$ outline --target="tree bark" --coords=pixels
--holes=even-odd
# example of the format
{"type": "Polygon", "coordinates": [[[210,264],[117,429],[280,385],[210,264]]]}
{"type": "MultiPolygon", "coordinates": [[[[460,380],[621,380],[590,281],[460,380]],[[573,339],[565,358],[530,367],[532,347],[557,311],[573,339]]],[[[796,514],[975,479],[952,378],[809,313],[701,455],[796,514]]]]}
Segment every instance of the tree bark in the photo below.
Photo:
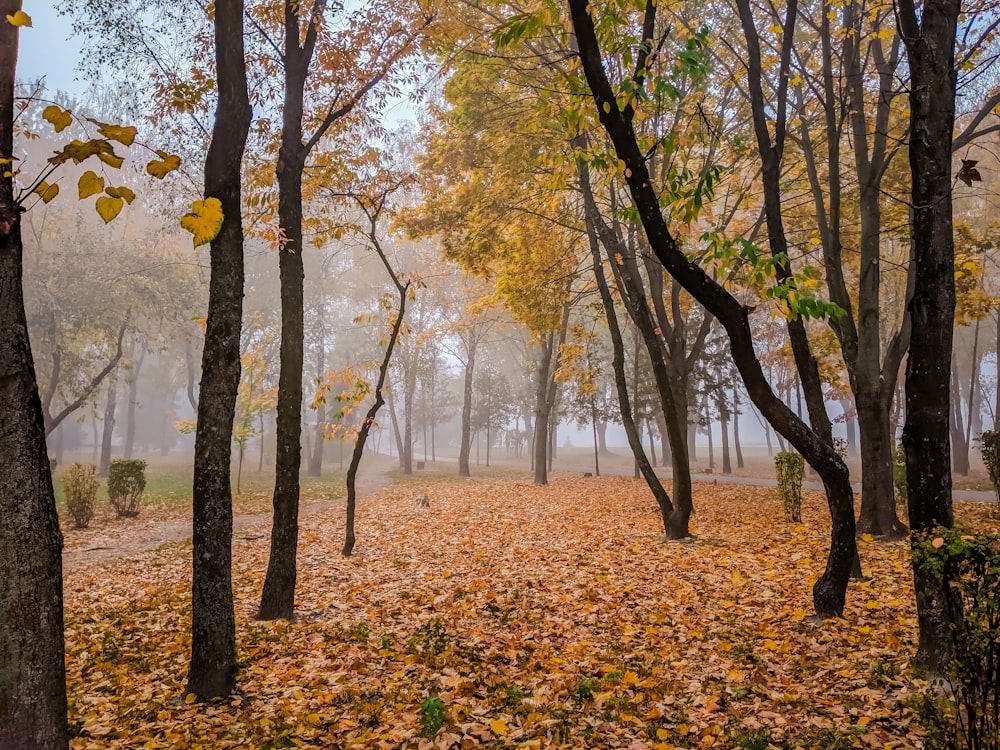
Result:
{"type": "MultiPolygon", "coordinates": [[[[324,425],[326,421],[326,405],[324,401],[317,405],[316,414],[315,435],[313,447],[309,460],[308,471],[308,476],[321,477],[326,439],[324,432],[324,425]]],[[[317,343],[316,368],[316,378],[322,378],[325,370],[325,329],[323,319],[325,312],[325,295],[321,300],[319,316],[319,339],[317,343]]]]}
{"type": "Polygon", "coordinates": [[[118,372],[116,368],[109,377],[106,397],[101,447],[100,461],[97,476],[102,477],[108,477],[111,458],[112,442],[116,419],[116,411],[118,382],[118,372]]]}
{"type": "Polygon", "coordinates": [[[621,109],[607,76],[587,0],[568,0],[582,64],[593,95],[601,123],[611,139],[618,157],[625,163],[625,178],[651,248],[667,270],[695,299],[719,321],[729,336],[732,355],[751,398],[771,424],[787,437],[820,474],[826,486],[833,526],[827,569],[813,588],[814,605],[819,616],[842,616],[846,591],[856,553],[853,495],[846,466],[834,450],[832,443],[809,428],[776,397],[765,377],[754,350],[748,310],[682,252],[665,221],[646,164],[646,160],[631,124],[631,104],[621,109]]]}
{"type": "Polygon", "coordinates": [[[129,388],[129,398],[127,416],[125,442],[122,456],[126,459],[131,459],[133,454],[136,425],[136,413],[138,406],[137,396],[138,388],[138,380],[146,354],[146,346],[144,338],[136,342],[139,348],[138,356],[132,356],[132,366],[128,382],[129,388]]]}
{"type": "Polygon", "coordinates": [[[740,411],[739,392],[737,387],[734,383],[733,390],[733,440],[737,461],[737,467],[741,469],[744,468],[744,462],[739,431],[739,417],[740,411]]]}
{"type": "MultiPolygon", "coordinates": [[[[0,591],[0,747],[12,750],[63,750],[68,747],[63,625],[62,573],[62,543],[45,440],[45,424],[31,349],[23,296],[21,218],[21,206],[15,203],[12,177],[0,176],[0,467],[0,567],[4,578],[0,591]]],[[[13,157],[14,94],[19,28],[0,21],[0,158],[13,157]]],[[[1,0],[0,17],[20,11],[21,0],[1,0]]]]}
{"type": "Polygon", "coordinates": [[[458,461],[458,475],[463,478],[471,475],[469,463],[471,450],[471,424],[472,410],[473,380],[476,355],[476,343],[473,339],[469,344],[467,351],[467,356],[464,368],[463,401],[461,419],[461,434],[460,449],[458,461]]]}
{"type": "MultiPolygon", "coordinates": [[[[952,203],[952,141],[954,125],[956,82],[955,55],[956,33],[961,0],[924,0],[919,19],[914,0],[898,0],[897,13],[900,34],[907,48],[910,73],[910,130],[909,159],[911,171],[912,214],[913,292],[908,306],[914,330],[922,332],[910,341],[905,377],[905,423],[902,437],[907,463],[907,506],[911,530],[927,533],[937,526],[951,527],[954,523],[950,463],[949,416],[950,376],[955,302],[952,203]]],[[[918,659],[933,672],[937,668],[944,623],[941,591],[918,570],[914,572],[919,630],[918,659]]]]}
{"type": "Polygon", "coordinates": [[[202,701],[229,694],[233,688],[236,670],[235,628],[231,571],[232,515],[230,472],[232,433],[240,374],[240,340],[244,279],[241,186],[241,164],[251,118],[245,67],[242,0],[216,0],[214,21],[218,99],[215,121],[205,166],[205,195],[221,201],[224,220],[218,236],[211,241],[211,274],[195,446],[193,497],[192,655],[186,691],[202,701]]]}

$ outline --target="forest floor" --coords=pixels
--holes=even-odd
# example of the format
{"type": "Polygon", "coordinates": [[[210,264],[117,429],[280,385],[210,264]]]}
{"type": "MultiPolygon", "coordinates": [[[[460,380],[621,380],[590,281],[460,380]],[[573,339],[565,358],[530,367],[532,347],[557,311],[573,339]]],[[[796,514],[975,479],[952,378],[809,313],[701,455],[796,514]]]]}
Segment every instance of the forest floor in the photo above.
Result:
{"type": "MultiPolygon", "coordinates": [[[[181,523],[181,511],[171,505],[130,521],[103,520],[94,531],[67,531],[66,642],[72,748],[593,748],[920,748],[924,737],[917,710],[924,687],[909,668],[916,633],[910,567],[905,543],[860,542],[866,580],[852,582],[844,619],[812,624],[810,586],[824,568],[830,525],[821,494],[806,492],[802,524],[786,523],[774,488],[696,484],[692,541],[664,542],[656,507],[644,483],[628,477],[555,475],[548,487],[535,487],[522,471],[499,470],[491,478],[460,481],[432,471],[384,487],[359,503],[356,555],[340,556],[345,520],[332,480],[303,487],[296,623],[254,621],[267,559],[270,523],[262,512],[238,513],[233,565],[240,670],[236,693],[225,701],[201,706],[182,701],[190,644],[190,539],[175,529],[165,545],[142,524],[181,523]],[[430,496],[430,508],[415,507],[420,493],[430,496]]],[[[959,503],[958,517],[971,527],[996,529],[992,505],[959,503]]]]}

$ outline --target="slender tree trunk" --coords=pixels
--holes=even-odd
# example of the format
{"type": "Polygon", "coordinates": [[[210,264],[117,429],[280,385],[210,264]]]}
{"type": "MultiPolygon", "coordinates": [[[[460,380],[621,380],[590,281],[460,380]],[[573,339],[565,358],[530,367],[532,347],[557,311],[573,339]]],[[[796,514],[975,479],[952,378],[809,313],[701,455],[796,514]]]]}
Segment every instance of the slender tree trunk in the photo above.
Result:
{"type": "MultiPolygon", "coordinates": [[[[29,340],[23,294],[22,269],[21,207],[16,204],[11,176],[0,176],[0,467],[0,568],[3,572],[3,583],[0,587],[0,747],[11,750],[65,750],[68,746],[63,623],[61,536],[45,439],[45,424],[29,340]]],[[[14,90],[19,28],[0,21],[0,157],[13,157],[14,90]]],[[[1,0],[0,17],[20,11],[21,0],[1,0]]]]}
{"type": "Polygon", "coordinates": [[[536,389],[536,398],[535,421],[533,439],[533,454],[534,484],[539,485],[547,485],[547,457],[549,410],[548,402],[546,397],[548,388],[549,375],[552,365],[555,334],[551,333],[544,338],[538,362],[536,389]]]}
{"type": "Polygon", "coordinates": [[[969,452],[965,437],[966,432],[964,424],[957,360],[953,356],[951,366],[951,380],[952,386],[949,390],[950,404],[950,415],[949,425],[952,448],[952,462],[955,472],[967,477],[969,473],[969,452]]]}
{"type": "Polygon", "coordinates": [[[715,467],[715,463],[713,427],[708,405],[708,401],[706,398],[703,415],[705,420],[708,445],[708,466],[710,470],[714,471],[715,467]]]}
{"type": "Polygon", "coordinates": [[[469,463],[471,448],[471,426],[472,412],[473,380],[477,346],[473,341],[468,348],[464,371],[463,394],[463,401],[461,419],[461,429],[460,448],[458,460],[458,476],[463,477],[469,477],[471,473],[469,463]]]}
{"type": "MultiPolygon", "coordinates": [[[[326,441],[324,427],[326,420],[326,402],[321,402],[316,409],[315,437],[308,467],[308,476],[321,477],[326,441]]],[[[322,378],[325,371],[325,328],[322,319],[325,313],[325,294],[321,300],[320,308],[319,339],[317,344],[316,367],[316,378],[322,378]]]]}
{"type": "Polygon", "coordinates": [[[737,467],[741,469],[744,468],[744,461],[741,444],[739,429],[739,421],[740,407],[738,387],[734,384],[733,389],[733,440],[737,461],[737,467]]]}
{"type": "Polygon", "coordinates": [[[405,475],[412,475],[413,467],[413,400],[415,389],[415,375],[416,363],[412,363],[413,373],[407,373],[404,379],[403,426],[403,437],[401,459],[402,468],[405,475]]]}
{"type": "Polygon", "coordinates": [[[862,501],[858,521],[857,531],[889,539],[900,539],[908,532],[896,515],[891,472],[893,443],[889,421],[889,410],[882,401],[878,392],[870,393],[859,389],[856,398],[858,419],[862,437],[860,446],[862,469],[862,501]],[[893,502],[885,502],[887,496],[893,502]]]}
{"type": "MultiPolygon", "coordinates": [[[[568,0],[583,70],[590,86],[599,119],[613,144],[617,155],[625,164],[624,176],[651,248],[664,267],[727,331],[733,359],[746,385],[749,396],[775,428],[792,440],[809,463],[819,471],[826,487],[832,522],[831,544],[825,572],[813,587],[813,599],[818,617],[839,616],[843,613],[847,586],[857,554],[852,491],[846,466],[834,450],[830,437],[816,432],[795,416],[775,395],[765,377],[754,350],[747,309],[681,251],[665,219],[647,167],[645,153],[638,143],[630,121],[634,111],[629,103],[620,110],[616,94],[608,79],[587,0],[568,0]]],[[[782,54],[784,67],[790,54],[791,35],[786,33],[782,54]]],[[[758,116],[766,118],[758,89],[754,94],[758,116]]],[[[768,168],[767,181],[773,191],[775,179],[781,172],[768,168]]],[[[759,44],[749,59],[759,71],[759,44]]],[[[655,2],[648,0],[645,15],[655,17],[655,2]]],[[[804,342],[797,334],[793,339],[793,350],[804,342]]],[[[741,14],[750,10],[745,3],[741,3],[741,14]]],[[[772,152],[768,158],[780,157],[780,153],[772,152]]],[[[792,7],[788,15],[791,20],[796,9],[792,7]]]]}
{"type": "Polygon", "coordinates": [[[101,477],[108,477],[111,456],[113,435],[116,421],[117,387],[118,383],[118,372],[115,368],[108,379],[108,383],[103,424],[100,461],[97,475],[101,477]]]}
{"type": "Polygon", "coordinates": [[[721,437],[722,443],[722,473],[727,475],[732,473],[732,469],[730,452],[729,433],[729,427],[726,410],[724,407],[720,412],[721,437]]]}
{"type": "Polygon", "coordinates": [[[232,516],[230,473],[232,431],[240,372],[240,339],[244,282],[241,182],[241,164],[251,118],[244,57],[243,0],[216,0],[214,20],[218,98],[216,117],[205,166],[205,195],[220,200],[224,219],[219,233],[211,243],[211,273],[195,445],[193,499],[192,653],[186,693],[202,700],[230,694],[236,673],[235,624],[231,572],[232,516]]]}
{"type": "Polygon", "coordinates": [[[129,395],[126,432],[123,458],[132,459],[136,426],[136,412],[138,407],[137,394],[138,380],[146,354],[146,348],[144,339],[138,342],[139,350],[138,356],[132,356],[132,367],[128,381],[129,387],[129,395]]]}

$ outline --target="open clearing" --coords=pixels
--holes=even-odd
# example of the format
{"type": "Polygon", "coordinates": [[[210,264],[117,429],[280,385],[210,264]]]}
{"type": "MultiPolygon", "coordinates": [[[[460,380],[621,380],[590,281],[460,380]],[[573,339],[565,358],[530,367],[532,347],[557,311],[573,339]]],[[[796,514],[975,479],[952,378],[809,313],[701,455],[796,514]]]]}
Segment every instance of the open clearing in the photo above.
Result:
{"type": "MultiPolygon", "coordinates": [[[[181,540],[134,558],[118,557],[74,565],[65,573],[67,657],[73,748],[356,748],[589,747],[600,748],[791,747],[917,747],[922,733],[909,705],[922,688],[909,669],[916,634],[909,562],[905,543],[860,542],[866,581],[851,582],[845,619],[812,625],[810,585],[824,567],[829,522],[822,495],[806,492],[802,524],[785,523],[775,489],[729,485],[695,485],[694,541],[664,543],[658,514],[644,482],[624,477],[557,477],[547,488],[516,479],[410,482],[383,489],[359,504],[357,554],[342,558],[343,513],[334,505],[305,515],[300,525],[298,621],[262,623],[253,619],[267,560],[268,524],[251,525],[234,543],[234,580],[241,671],[235,696],[223,703],[202,708],[180,701],[189,655],[190,543],[181,540]],[[421,492],[430,495],[430,509],[413,502],[421,492]]],[[[994,527],[988,507],[959,504],[959,518],[977,527],[994,527]]]]}

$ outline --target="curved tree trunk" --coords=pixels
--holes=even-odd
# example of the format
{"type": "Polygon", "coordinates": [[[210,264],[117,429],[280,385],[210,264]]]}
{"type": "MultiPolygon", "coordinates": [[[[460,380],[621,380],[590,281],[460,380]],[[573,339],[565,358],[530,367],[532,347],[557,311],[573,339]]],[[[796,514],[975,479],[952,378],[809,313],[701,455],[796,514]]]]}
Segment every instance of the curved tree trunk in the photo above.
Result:
{"type": "Polygon", "coordinates": [[[118,373],[117,368],[111,372],[108,382],[103,425],[100,460],[97,476],[102,477],[108,477],[111,455],[113,436],[116,420],[116,413],[118,382],[118,373]]]}
{"type": "Polygon", "coordinates": [[[210,245],[211,274],[195,446],[193,497],[192,653],[186,691],[202,701],[230,694],[236,673],[235,625],[231,573],[232,513],[230,473],[232,433],[240,374],[240,341],[244,279],[243,233],[241,219],[241,164],[251,117],[245,68],[242,0],[216,0],[214,19],[218,100],[215,123],[205,166],[205,195],[220,200],[224,218],[220,232],[210,245]]]}

